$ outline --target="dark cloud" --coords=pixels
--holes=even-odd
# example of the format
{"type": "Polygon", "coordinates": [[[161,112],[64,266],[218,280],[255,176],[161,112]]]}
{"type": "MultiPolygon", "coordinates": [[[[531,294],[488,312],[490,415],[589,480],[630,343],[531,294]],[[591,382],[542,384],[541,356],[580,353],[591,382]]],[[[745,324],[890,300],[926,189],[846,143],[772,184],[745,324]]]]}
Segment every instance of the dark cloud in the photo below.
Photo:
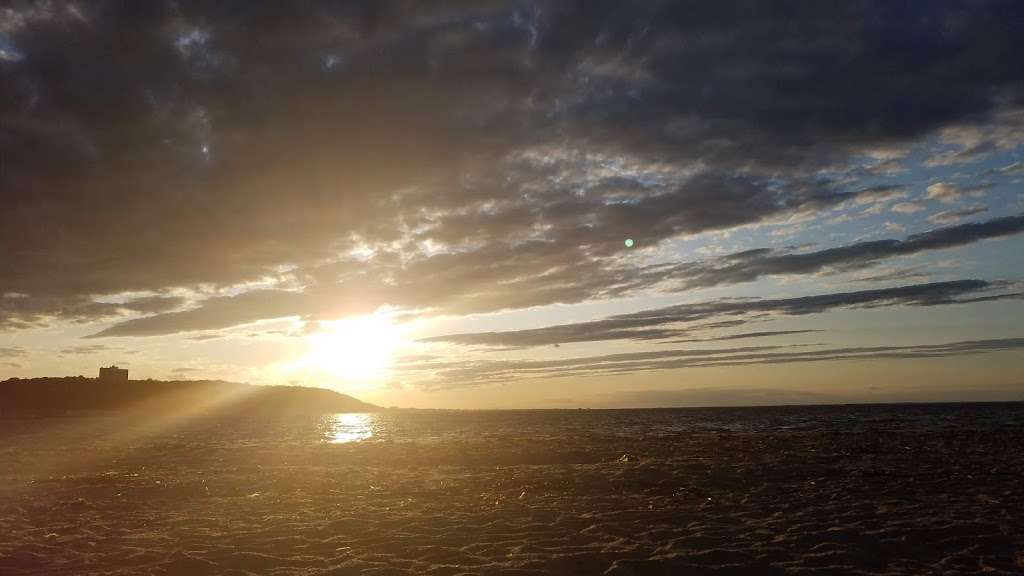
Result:
{"type": "Polygon", "coordinates": [[[921,265],[916,266],[895,268],[874,271],[856,276],[855,281],[868,283],[902,281],[915,281],[920,282],[929,278],[931,272],[928,267],[921,265]]]}
{"type": "Polygon", "coordinates": [[[203,307],[128,320],[95,335],[96,336],[119,336],[126,335],[143,336],[226,327],[244,323],[263,317],[280,317],[293,315],[300,309],[304,296],[299,293],[275,290],[254,290],[237,295],[212,298],[205,301],[203,307]],[[251,318],[254,310],[259,310],[257,318],[251,318]]]}
{"type": "MultiPolygon", "coordinates": [[[[512,331],[453,334],[426,338],[425,342],[447,342],[456,344],[513,347],[540,346],[576,342],[616,340],[651,340],[682,336],[690,333],[695,328],[678,324],[717,319],[741,319],[816,314],[839,308],[901,306],[931,306],[975,302],[979,299],[972,296],[998,287],[982,280],[961,280],[907,286],[779,299],[731,299],[685,304],[608,317],[600,320],[512,331]]],[[[993,294],[992,299],[1017,298],[1020,293],[993,294]]]]}
{"type": "Polygon", "coordinates": [[[157,295],[132,299],[124,302],[119,305],[120,309],[134,312],[147,313],[161,313],[181,307],[186,303],[186,299],[179,296],[161,296],[157,295]]]}
{"type": "Polygon", "coordinates": [[[469,361],[426,364],[404,368],[408,373],[427,372],[432,379],[423,387],[454,388],[514,381],[526,378],[553,378],[620,374],[689,368],[794,363],[844,360],[907,359],[937,358],[1007,351],[1018,351],[1024,349],[1024,338],[1006,338],[923,345],[853,347],[810,349],[805,346],[748,347],[744,348],[672,350],[615,354],[544,361],[533,360],[469,361]]]}
{"type": "Polygon", "coordinates": [[[893,239],[861,242],[854,244],[810,252],[788,253],[766,250],[736,254],[715,261],[682,264],[665,276],[678,278],[682,288],[696,288],[753,281],[765,275],[788,275],[848,271],[870,266],[884,259],[961,246],[987,239],[1004,237],[1024,233],[1024,214],[947,227],[909,236],[902,240],[893,239]]]}
{"type": "MultiPolygon", "coordinates": [[[[1015,2],[933,2],[915,7],[889,2],[764,6],[743,2],[354,2],[350,3],[179,1],[17,4],[5,10],[0,31],[0,170],[1,293],[22,295],[0,301],[0,328],[109,319],[131,311],[157,315],[111,327],[107,335],[152,334],[222,327],[270,316],[326,316],[381,303],[460,314],[621,295],[660,280],[661,270],[637,271],[620,257],[623,237],[649,247],[671,237],[809,215],[857,198],[857,186],[822,174],[854,169],[864,154],[906,146],[953,126],[966,131],[1008,116],[1024,102],[1023,73],[1017,63],[1023,7],[1015,2]],[[160,291],[180,286],[216,296],[190,309],[168,301],[108,304],[111,295],[160,291]],[[252,281],[276,286],[249,296],[232,295],[252,281]]],[[[806,255],[767,256],[763,269],[815,268],[806,255]]],[[[893,247],[863,245],[846,258],[866,260],[893,247]]],[[[993,140],[996,149],[1015,141],[1005,134],[993,140]]]]}
{"type": "Polygon", "coordinates": [[[717,341],[724,341],[768,337],[823,332],[823,330],[813,329],[804,329],[800,330],[785,330],[748,332],[732,334],[703,338],[674,340],[665,343],[687,343],[717,341]]]}
{"type": "Polygon", "coordinates": [[[98,301],[87,295],[56,295],[36,296],[15,292],[0,293],[0,329],[25,328],[44,326],[57,319],[74,323],[87,323],[102,319],[108,319],[132,313],[158,313],[177,308],[186,302],[183,297],[152,296],[117,302],[108,302],[98,301]]]}

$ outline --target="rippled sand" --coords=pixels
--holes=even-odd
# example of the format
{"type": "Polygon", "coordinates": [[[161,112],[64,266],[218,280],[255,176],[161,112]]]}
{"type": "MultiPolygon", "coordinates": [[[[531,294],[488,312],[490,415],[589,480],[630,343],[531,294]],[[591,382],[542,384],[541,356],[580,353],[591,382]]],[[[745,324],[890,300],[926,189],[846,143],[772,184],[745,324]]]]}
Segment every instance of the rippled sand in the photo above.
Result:
{"type": "Polygon", "coordinates": [[[186,434],[104,442],[86,441],[74,427],[46,431],[6,436],[0,454],[3,464],[0,512],[0,574],[617,574],[1016,574],[1024,572],[1024,436],[1021,428],[730,433],[692,432],[636,438],[595,434],[561,437],[486,437],[424,441],[275,444],[228,442],[186,434]]]}

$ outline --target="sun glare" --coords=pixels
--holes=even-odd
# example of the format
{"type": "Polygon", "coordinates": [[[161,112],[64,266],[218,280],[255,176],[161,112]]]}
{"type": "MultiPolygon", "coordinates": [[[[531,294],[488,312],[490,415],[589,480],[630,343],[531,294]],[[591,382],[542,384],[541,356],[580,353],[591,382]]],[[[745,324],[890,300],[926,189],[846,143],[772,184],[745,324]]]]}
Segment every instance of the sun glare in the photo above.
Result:
{"type": "Polygon", "coordinates": [[[351,381],[370,381],[382,379],[389,370],[400,339],[399,331],[387,316],[374,314],[337,321],[323,323],[323,329],[307,337],[309,352],[301,363],[306,368],[351,381]]]}

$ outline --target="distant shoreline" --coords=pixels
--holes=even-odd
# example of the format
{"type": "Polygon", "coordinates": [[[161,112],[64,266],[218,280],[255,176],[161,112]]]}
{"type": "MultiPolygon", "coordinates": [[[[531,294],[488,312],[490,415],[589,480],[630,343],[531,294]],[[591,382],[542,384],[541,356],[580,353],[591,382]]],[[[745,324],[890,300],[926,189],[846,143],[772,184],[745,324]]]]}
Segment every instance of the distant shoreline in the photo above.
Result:
{"type": "Polygon", "coordinates": [[[187,405],[197,410],[254,411],[262,414],[283,413],[316,413],[418,411],[430,412],[593,411],[748,409],[823,408],[889,406],[913,407],[955,405],[1013,404],[1024,403],[1024,397],[1017,399],[945,401],[902,400],[870,402],[820,402],[761,404],[702,404],[659,406],[628,406],[433,408],[378,406],[326,388],[291,385],[263,385],[214,380],[131,380],[126,383],[113,383],[83,376],[12,378],[0,381],[0,415],[30,413],[37,414],[111,412],[138,409],[143,410],[165,408],[175,405],[187,405]]]}
{"type": "Polygon", "coordinates": [[[180,410],[198,413],[214,412],[276,414],[358,412],[378,412],[383,408],[328,389],[285,385],[268,386],[211,380],[165,381],[157,380],[134,380],[122,382],[108,382],[76,375],[75,377],[13,378],[0,382],[0,414],[17,413],[44,413],[137,411],[142,412],[180,410]]]}

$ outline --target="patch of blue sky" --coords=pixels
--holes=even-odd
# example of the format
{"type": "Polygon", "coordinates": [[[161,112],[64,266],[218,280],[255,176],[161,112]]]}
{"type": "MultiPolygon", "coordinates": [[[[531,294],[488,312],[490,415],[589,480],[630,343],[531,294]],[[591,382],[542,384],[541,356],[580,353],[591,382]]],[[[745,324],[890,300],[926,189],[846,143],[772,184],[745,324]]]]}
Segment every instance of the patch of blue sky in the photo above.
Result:
{"type": "Polygon", "coordinates": [[[933,253],[936,260],[953,259],[957,261],[966,273],[963,277],[969,276],[989,280],[1009,280],[1018,282],[1024,280],[1024,236],[1017,235],[1013,237],[989,240],[947,251],[938,251],[933,253]]]}
{"type": "Polygon", "coordinates": [[[24,54],[17,49],[7,38],[0,36],[0,61],[18,62],[24,59],[24,54]]]}

